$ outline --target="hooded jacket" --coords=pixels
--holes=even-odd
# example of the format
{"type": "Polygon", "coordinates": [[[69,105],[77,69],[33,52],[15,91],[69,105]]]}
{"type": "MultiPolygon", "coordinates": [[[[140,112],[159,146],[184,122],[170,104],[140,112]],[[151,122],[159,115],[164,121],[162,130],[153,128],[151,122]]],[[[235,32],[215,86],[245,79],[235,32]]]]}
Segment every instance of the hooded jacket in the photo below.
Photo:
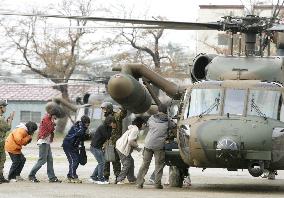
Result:
{"type": "Polygon", "coordinates": [[[110,123],[108,117],[107,117],[104,122],[104,123],[100,125],[92,136],[91,141],[91,146],[95,148],[100,149],[102,148],[104,143],[111,137],[112,131],[112,126],[111,128],[110,123]]]}
{"type": "Polygon", "coordinates": [[[137,141],[139,133],[139,130],[137,126],[135,125],[130,125],[129,124],[128,129],[116,142],[116,149],[126,156],[127,156],[131,153],[132,149],[132,148],[136,148],[130,143],[133,141],[137,141]]]}
{"type": "Polygon", "coordinates": [[[70,129],[64,139],[63,142],[62,146],[66,148],[73,149],[78,149],[80,142],[84,141],[86,134],[87,128],[81,121],[77,121],[70,129]]]}
{"type": "Polygon", "coordinates": [[[23,124],[19,124],[16,129],[11,132],[6,139],[5,144],[5,150],[10,153],[15,154],[21,154],[22,145],[23,146],[24,146],[28,144],[32,138],[32,136],[28,134],[28,131],[25,125],[23,124]]]}
{"type": "Polygon", "coordinates": [[[168,134],[168,127],[169,123],[167,115],[163,113],[159,113],[154,115],[153,115],[148,119],[149,130],[146,136],[144,144],[144,147],[149,149],[156,150],[160,150],[164,149],[165,142],[168,134]]]}

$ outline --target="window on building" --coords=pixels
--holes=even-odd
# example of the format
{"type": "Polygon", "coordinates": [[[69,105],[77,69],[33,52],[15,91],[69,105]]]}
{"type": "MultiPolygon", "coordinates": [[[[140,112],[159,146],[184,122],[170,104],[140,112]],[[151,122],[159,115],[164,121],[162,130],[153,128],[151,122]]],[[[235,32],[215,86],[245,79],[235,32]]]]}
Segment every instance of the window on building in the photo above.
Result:
{"type": "Polygon", "coordinates": [[[21,111],[20,114],[20,122],[24,122],[25,123],[29,121],[34,121],[32,122],[40,123],[41,116],[41,112],[25,111],[21,111]]]}

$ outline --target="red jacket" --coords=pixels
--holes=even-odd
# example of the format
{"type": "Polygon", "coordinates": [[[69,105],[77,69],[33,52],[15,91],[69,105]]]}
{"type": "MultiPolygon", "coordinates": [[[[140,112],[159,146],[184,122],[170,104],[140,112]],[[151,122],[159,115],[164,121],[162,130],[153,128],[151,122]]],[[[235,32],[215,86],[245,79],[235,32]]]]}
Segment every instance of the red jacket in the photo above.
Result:
{"type": "Polygon", "coordinates": [[[51,116],[50,114],[46,114],[41,121],[39,128],[38,136],[37,139],[44,139],[50,135],[51,135],[50,142],[54,141],[53,140],[55,127],[55,123],[51,120],[51,116]]]}

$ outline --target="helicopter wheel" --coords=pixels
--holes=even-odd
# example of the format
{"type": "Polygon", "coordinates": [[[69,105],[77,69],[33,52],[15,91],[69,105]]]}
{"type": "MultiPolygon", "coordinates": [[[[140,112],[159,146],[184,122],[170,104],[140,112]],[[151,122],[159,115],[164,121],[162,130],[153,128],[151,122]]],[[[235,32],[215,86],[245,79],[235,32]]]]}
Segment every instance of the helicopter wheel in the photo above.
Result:
{"type": "Polygon", "coordinates": [[[170,187],[182,187],[183,183],[183,174],[182,172],[178,167],[174,166],[170,166],[169,175],[169,183],[170,187]]]}

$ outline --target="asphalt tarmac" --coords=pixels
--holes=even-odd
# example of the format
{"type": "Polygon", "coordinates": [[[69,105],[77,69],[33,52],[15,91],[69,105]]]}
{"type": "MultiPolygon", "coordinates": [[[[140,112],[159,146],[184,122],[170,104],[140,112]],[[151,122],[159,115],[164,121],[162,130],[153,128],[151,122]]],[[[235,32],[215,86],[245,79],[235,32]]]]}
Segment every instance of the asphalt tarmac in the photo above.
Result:
{"type": "MultiPolygon", "coordinates": [[[[138,198],[142,197],[167,198],[200,197],[205,198],[210,197],[215,198],[230,197],[234,198],[239,197],[253,198],[258,197],[284,197],[284,171],[278,171],[278,175],[275,180],[269,180],[262,178],[255,178],[250,175],[247,170],[240,170],[236,172],[229,172],[224,169],[207,169],[203,171],[199,168],[190,168],[192,184],[190,187],[174,188],[164,185],[164,189],[156,189],[151,185],[146,183],[143,189],[137,189],[135,185],[129,184],[118,185],[116,184],[101,185],[90,183],[89,178],[97,163],[92,154],[88,151],[88,163],[84,166],[79,166],[78,171],[79,178],[83,180],[83,184],[73,184],[64,182],[60,183],[48,183],[46,171],[46,166],[43,166],[37,174],[37,178],[42,182],[38,183],[32,183],[27,180],[29,172],[37,159],[38,149],[34,141],[22,150],[25,155],[27,160],[21,175],[26,181],[17,182],[5,184],[0,184],[0,198],[93,198],[138,198]]],[[[52,145],[52,149],[54,160],[54,169],[57,176],[60,180],[65,180],[68,169],[68,163],[64,153],[60,146],[61,142],[57,141],[52,145]]],[[[142,158],[142,154],[135,151],[133,155],[135,162],[135,172],[137,174],[142,158]]],[[[8,155],[4,171],[6,176],[8,173],[11,163],[8,155]]],[[[154,169],[154,164],[151,164],[150,170],[145,178],[146,182],[154,169]]],[[[168,169],[167,166],[164,170],[163,183],[167,181],[168,169]]],[[[110,182],[114,181],[113,174],[110,182]]],[[[86,147],[89,147],[87,142],[86,147]]]]}

